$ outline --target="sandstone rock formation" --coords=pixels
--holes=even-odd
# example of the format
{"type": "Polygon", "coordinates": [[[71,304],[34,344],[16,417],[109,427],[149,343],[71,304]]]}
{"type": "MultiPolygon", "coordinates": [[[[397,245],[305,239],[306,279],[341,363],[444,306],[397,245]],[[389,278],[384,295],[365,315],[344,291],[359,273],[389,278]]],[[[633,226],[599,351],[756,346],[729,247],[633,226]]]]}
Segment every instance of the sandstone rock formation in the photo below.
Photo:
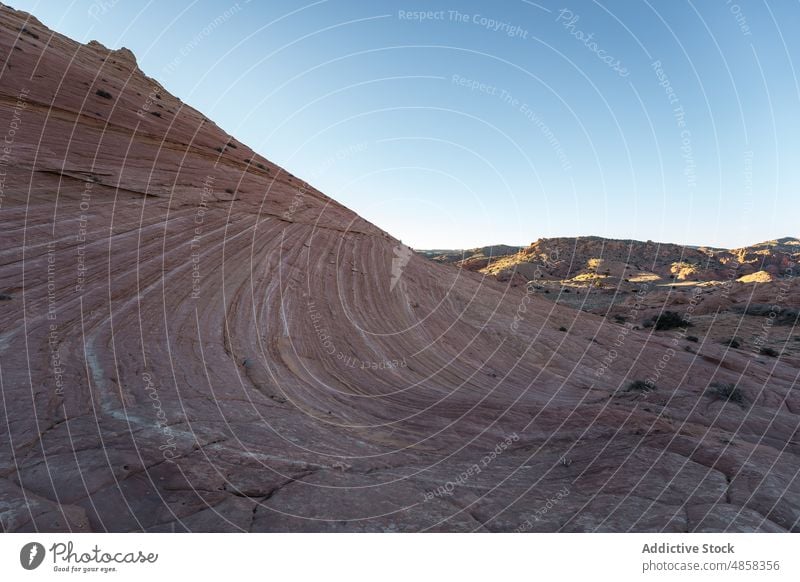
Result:
{"type": "Polygon", "coordinates": [[[800,518],[797,365],[715,343],[684,349],[688,341],[623,327],[600,316],[560,305],[495,279],[399,252],[400,242],[249,149],[139,71],[131,52],[77,43],[52,32],[27,14],[2,7],[0,11],[0,133],[7,137],[0,167],[0,294],[0,529],[11,531],[797,531],[800,518]],[[719,398],[726,385],[736,386],[737,400],[719,398]]]}
{"type": "Polygon", "coordinates": [[[432,260],[494,275],[502,279],[508,279],[512,270],[529,279],[591,281],[615,284],[620,282],[648,280],[707,281],[747,278],[744,282],[757,281],[761,282],[784,276],[787,270],[800,261],[800,240],[790,237],[760,243],[737,249],[720,249],[708,247],[693,247],[649,241],[619,240],[590,236],[539,239],[528,247],[522,248],[500,245],[467,251],[418,251],[432,260]]]}

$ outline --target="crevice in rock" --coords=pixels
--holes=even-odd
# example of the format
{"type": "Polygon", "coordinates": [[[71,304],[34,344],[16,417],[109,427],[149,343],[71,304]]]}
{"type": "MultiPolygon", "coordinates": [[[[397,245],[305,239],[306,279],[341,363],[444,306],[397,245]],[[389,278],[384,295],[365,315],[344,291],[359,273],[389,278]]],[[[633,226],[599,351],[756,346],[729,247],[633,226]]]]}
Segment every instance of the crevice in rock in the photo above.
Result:
{"type": "Polygon", "coordinates": [[[276,493],[287,486],[300,480],[315,472],[319,469],[310,469],[299,473],[295,476],[275,486],[263,495],[259,496],[237,494],[237,493],[229,490],[225,490],[236,496],[248,498],[254,500],[254,504],[251,519],[248,528],[248,532],[252,532],[253,527],[258,509],[260,507],[267,501],[273,497],[276,493]]]}

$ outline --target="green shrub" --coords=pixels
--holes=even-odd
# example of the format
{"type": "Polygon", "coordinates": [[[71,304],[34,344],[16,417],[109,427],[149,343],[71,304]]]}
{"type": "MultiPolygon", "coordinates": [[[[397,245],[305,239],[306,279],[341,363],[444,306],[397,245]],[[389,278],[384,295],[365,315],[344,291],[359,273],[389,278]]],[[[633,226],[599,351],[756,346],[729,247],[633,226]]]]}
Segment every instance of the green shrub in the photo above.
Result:
{"type": "Polygon", "coordinates": [[[745,399],[743,392],[738,387],[731,383],[725,383],[713,382],[706,392],[706,395],[717,400],[723,400],[727,402],[732,402],[744,407],[745,399]]]}
{"type": "Polygon", "coordinates": [[[655,386],[652,386],[645,381],[641,380],[635,380],[630,383],[626,388],[626,392],[648,392],[655,389],[655,386]]]}
{"type": "Polygon", "coordinates": [[[770,304],[751,303],[745,306],[735,306],[730,309],[735,312],[751,316],[770,317],[775,325],[787,326],[790,325],[797,325],[800,314],[800,310],[788,307],[781,307],[770,304]]]}
{"type": "Polygon", "coordinates": [[[776,323],[777,325],[781,325],[788,326],[786,325],[796,326],[800,321],[800,309],[796,309],[784,308],[778,316],[776,323]]]}
{"type": "Polygon", "coordinates": [[[666,330],[678,328],[692,325],[689,323],[684,321],[681,315],[673,311],[664,311],[654,319],[653,324],[656,330],[666,330]]]}

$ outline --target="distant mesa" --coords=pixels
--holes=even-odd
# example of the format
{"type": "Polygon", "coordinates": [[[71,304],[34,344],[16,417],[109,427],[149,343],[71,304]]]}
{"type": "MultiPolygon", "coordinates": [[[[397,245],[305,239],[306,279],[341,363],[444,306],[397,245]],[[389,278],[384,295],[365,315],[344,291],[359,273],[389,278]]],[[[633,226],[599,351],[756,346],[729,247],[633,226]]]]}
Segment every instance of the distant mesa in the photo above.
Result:
{"type": "Polygon", "coordinates": [[[527,247],[496,245],[467,250],[420,250],[419,253],[435,261],[494,276],[501,280],[510,280],[512,271],[528,280],[565,281],[580,285],[612,285],[647,282],[706,282],[734,280],[744,283],[773,281],[787,275],[800,258],[800,239],[787,237],[735,249],[722,249],[704,246],[696,247],[649,241],[607,239],[600,237],[581,237],[541,238],[527,247]]]}

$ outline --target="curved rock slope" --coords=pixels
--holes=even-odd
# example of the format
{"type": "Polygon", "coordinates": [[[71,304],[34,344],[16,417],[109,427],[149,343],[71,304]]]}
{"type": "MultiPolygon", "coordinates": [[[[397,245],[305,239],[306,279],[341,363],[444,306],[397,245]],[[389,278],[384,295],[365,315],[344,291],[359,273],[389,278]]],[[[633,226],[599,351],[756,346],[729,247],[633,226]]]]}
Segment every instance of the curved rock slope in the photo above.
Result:
{"type": "Polygon", "coordinates": [[[709,345],[689,354],[681,337],[657,338],[527,295],[523,291],[423,259],[371,224],[251,151],[141,73],[130,51],[78,44],[47,29],[29,15],[3,7],[0,16],[0,132],[4,139],[0,204],[0,382],[0,523],[4,531],[684,531],[797,530],[800,511],[797,368],[709,345]],[[711,382],[737,385],[735,402],[707,395],[711,382]]]}

